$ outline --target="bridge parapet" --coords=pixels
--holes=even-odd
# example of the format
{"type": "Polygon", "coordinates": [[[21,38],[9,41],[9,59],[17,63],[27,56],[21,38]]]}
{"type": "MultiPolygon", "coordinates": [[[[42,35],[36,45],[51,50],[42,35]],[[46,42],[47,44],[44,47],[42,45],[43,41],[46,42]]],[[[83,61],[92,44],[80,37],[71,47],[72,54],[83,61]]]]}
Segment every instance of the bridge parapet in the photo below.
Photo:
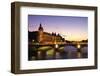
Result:
{"type": "Polygon", "coordinates": [[[62,42],[64,43],[59,42],[55,44],[53,43],[29,43],[29,46],[39,46],[37,47],[42,46],[50,46],[54,48],[55,48],[55,45],[59,46],[57,47],[60,48],[58,47],[68,46],[72,46],[76,48],[78,48],[79,45],[81,49],[82,48],[89,45],[87,44],[89,43],[68,43],[62,42]]]}

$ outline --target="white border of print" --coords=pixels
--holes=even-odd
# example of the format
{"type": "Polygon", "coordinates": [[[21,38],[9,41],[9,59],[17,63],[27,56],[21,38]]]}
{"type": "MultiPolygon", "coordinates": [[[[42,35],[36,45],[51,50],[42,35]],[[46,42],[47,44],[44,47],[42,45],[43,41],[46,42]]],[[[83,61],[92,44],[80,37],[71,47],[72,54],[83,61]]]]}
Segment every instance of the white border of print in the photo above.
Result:
{"type": "Polygon", "coordinates": [[[61,9],[49,8],[33,7],[21,7],[20,10],[20,19],[21,17],[20,26],[20,32],[21,30],[20,35],[21,40],[20,42],[21,46],[20,51],[20,69],[22,70],[33,69],[37,69],[52,68],[68,67],[83,66],[88,66],[92,65],[90,66],[94,65],[94,11],[90,10],[92,11],[85,10],[69,9],[61,9]],[[47,15],[62,16],[75,16],[88,17],[88,58],[84,59],[74,59],[58,60],[46,60],[40,61],[42,60],[36,61],[28,61],[28,14],[39,15],[47,15]]]}

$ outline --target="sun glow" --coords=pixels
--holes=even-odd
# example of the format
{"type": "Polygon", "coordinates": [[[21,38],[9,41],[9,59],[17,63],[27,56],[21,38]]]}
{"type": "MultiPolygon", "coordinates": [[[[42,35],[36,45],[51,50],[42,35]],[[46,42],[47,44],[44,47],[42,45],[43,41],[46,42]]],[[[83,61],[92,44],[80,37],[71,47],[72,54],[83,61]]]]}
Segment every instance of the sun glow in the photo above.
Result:
{"type": "Polygon", "coordinates": [[[74,34],[68,34],[62,33],[61,35],[64,39],[65,37],[65,40],[73,41],[77,41],[86,40],[87,39],[87,35],[74,34]]]}

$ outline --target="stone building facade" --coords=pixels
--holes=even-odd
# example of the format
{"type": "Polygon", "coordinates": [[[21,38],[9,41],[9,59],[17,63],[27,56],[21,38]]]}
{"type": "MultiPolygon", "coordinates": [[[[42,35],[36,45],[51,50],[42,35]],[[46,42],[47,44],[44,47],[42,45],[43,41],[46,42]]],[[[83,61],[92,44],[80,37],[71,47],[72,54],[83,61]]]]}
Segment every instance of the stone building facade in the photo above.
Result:
{"type": "Polygon", "coordinates": [[[65,40],[60,34],[52,33],[54,32],[51,33],[45,32],[42,26],[42,24],[40,24],[38,30],[38,31],[29,32],[28,35],[29,42],[30,41],[32,41],[45,44],[54,44],[58,42],[65,42],[65,40]]]}

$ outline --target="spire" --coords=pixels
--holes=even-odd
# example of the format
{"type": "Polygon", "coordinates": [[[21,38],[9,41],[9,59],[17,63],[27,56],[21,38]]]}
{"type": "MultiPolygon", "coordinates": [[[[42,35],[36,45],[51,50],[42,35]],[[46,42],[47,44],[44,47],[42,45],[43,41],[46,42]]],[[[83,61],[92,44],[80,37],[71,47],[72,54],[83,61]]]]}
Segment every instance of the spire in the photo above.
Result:
{"type": "Polygon", "coordinates": [[[42,24],[40,22],[40,27],[42,27],[42,24]]]}
{"type": "Polygon", "coordinates": [[[38,29],[39,30],[43,31],[43,28],[41,22],[40,25],[38,29]]]}

